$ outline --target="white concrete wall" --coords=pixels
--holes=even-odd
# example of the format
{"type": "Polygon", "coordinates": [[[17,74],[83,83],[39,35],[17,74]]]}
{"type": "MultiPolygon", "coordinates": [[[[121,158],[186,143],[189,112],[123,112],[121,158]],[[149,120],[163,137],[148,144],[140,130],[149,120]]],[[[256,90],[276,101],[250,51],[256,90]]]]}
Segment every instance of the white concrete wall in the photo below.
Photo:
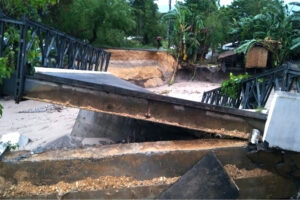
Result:
{"type": "Polygon", "coordinates": [[[295,93],[285,92],[276,91],[271,105],[269,113],[264,132],[263,141],[267,141],[269,143],[269,147],[278,147],[282,149],[300,152],[300,94],[295,93]]]}

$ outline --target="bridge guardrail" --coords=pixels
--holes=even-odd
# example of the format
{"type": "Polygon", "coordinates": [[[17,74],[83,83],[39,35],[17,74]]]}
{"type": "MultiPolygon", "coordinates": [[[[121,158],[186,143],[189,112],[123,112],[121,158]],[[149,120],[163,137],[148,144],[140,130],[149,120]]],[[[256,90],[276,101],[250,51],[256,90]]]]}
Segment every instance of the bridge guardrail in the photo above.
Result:
{"type": "Polygon", "coordinates": [[[107,71],[111,54],[100,48],[96,48],[89,44],[57,30],[46,26],[40,23],[31,20],[23,16],[22,20],[16,20],[6,15],[0,11],[0,57],[4,56],[6,47],[8,49],[11,37],[9,36],[5,37],[5,30],[10,28],[11,26],[14,27],[19,35],[19,39],[17,60],[16,69],[16,83],[15,98],[16,102],[19,102],[22,96],[24,85],[24,81],[28,66],[27,57],[28,52],[33,48],[35,42],[38,42],[40,54],[39,60],[41,67],[59,68],[81,70],[102,71],[107,71]]]}
{"type": "Polygon", "coordinates": [[[229,107],[247,109],[253,109],[265,106],[273,87],[277,90],[286,91],[290,91],[295,82],[297,92],[300,93],[300,69],[294,68],[287,64],[284,65],[267,71],[256,75],[247,79],[243,80],[240,84],[241,88],[237,93],[237,98],[230,97],[223,93],[221,87],[208,91],[204,92],[201,102],[214,105],[229,107]]]}

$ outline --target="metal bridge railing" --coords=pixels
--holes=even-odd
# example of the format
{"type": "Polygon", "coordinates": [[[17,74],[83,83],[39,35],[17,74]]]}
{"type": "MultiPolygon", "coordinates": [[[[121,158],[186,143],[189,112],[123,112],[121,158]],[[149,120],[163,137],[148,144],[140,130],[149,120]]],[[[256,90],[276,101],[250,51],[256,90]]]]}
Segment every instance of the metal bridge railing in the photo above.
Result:
{"type": "Polygon", "coordinates": [[[24,16],[21,20],[16,20],[0,12],[0,57],[4,56],[6,48],[12,48],[11,46],[17,44],[11,44],[17,42],[12,40],[14,36],[9,34],[5,36],[5,32],[9,30],[13,27],[18,35],[18,51],[16,69],[16,84],[15,99],[17,103],[20,99],[23,91],[25,75],[27,74],[27,70],[29,63],[27,62],[28,58],[28,53],[32,50],[41,52],[37,59],[38,59],[39,66],[44,67],[59,68],[81,70],[103,71],[107,71],[110,58],[110,53],[86,43],[69,35],[46,26],[40,23],[30,20],[24,16]],[[35,43],[38,43],[38,48],[36,49],[35,43]]]}
{"type": "Polygon", "coordinates": [[[300,94],[300,70],[289,66],[284,64],[284,66],[272,69],[249,78],[244,80],[240,84],[240,89],[237,93],[237,98],[232,98],[224,94],[221,87],[205,92],[204,93],[201,102],[214,105],[230,107],[237,108],[241,107],[243,109],[252,109],[265,106],[272,89],[284,91],[290,91],[295,84],[296,90],[300,94]]]}

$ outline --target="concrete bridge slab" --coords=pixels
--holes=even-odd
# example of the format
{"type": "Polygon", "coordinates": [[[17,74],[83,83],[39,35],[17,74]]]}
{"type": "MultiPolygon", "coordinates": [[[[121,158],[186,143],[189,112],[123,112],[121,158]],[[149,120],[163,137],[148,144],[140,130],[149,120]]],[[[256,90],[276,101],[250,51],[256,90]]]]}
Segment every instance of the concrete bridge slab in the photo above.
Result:
{"type": "Polygon", "coordinates": [[[107,113],[136,119],[143,120],[170,125],[188,129],[246,139],[253,128],[257,128],[263,131],[266,118],[266,115],[262,114],[235,109],[215,106],[176,98],[159,95],[152,93],[145,89],[134,85],[115,77],[110,74],[97,72],[89,73],[72,72],[72,70],[62,71],[53,71],[49,70],[35,73],[34,77],[27,77],[25,82],[24,97],[30,99],[49,102],[99,112],[107,113]]]}

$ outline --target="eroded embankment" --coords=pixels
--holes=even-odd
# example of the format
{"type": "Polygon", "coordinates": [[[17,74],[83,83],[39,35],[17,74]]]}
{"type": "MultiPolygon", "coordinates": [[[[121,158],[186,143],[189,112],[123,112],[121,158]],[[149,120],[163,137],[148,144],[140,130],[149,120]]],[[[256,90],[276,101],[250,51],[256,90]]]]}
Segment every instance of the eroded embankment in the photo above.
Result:
{"type": "Polygon", "coordinates": [[[166,52],[162,51],[133,50],[107,49],[107,51],[111,52],[111,57],[110,64],[108,70],[110,72],[114,75],[120,78],[127,80],[144,87],[156,87],[162,85],[169,80],[178,62],[171,55],[166,52]]]}

